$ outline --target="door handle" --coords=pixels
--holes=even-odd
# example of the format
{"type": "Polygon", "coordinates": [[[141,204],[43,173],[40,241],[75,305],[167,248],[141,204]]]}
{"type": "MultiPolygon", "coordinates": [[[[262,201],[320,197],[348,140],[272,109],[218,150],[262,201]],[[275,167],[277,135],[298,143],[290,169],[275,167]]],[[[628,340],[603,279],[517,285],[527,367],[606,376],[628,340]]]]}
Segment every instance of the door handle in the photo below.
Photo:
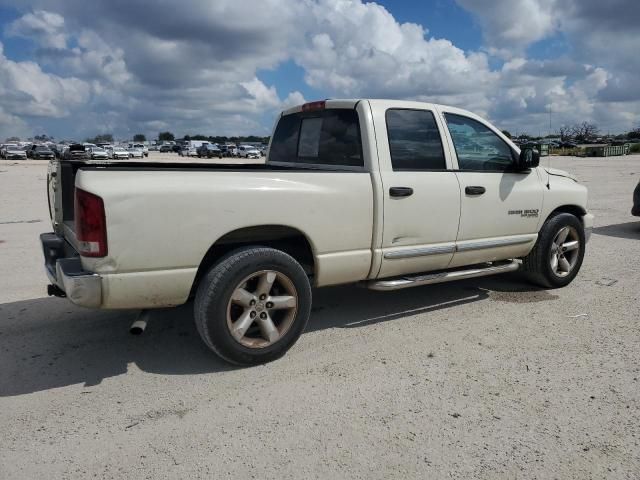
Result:
{"type": "Polygon", "coordinates": [[[391,187],[389,191],[390,196],[393,197],[407,197],[412,195],[413,193],[413,189],[409,187],[391,187]]]}
{"type": "Polygon", "coordinates": [[[486,191],[485,187],[479,186],[467,186],[465,189],[465,194],[470,195],[481,195],[485,193],[486,191]]]}

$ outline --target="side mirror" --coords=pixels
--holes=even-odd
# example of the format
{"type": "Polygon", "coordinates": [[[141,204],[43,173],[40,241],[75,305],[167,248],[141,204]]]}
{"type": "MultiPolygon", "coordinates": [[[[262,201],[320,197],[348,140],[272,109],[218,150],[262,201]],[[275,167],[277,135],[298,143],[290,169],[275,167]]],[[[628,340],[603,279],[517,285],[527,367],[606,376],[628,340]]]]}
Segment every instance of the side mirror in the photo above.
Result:
{"type": "Polygon", "coordinates": [[[518,171],[524,171],[538,166],[540,162],[540,155],[538,151],[531,147],[523,147],[518,158],[516,167],[518,171]]]}

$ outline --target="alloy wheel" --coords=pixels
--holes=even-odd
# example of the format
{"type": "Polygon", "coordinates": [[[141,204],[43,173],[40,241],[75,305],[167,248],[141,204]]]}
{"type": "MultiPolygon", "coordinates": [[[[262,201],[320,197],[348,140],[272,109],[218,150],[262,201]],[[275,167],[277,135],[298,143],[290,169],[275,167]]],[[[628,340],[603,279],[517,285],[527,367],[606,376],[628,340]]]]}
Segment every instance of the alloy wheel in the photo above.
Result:
{"type": "Polygon", "coordinates": [[[253,273],[241,281],[234,290],[229,301],[227,309],[227,325],[233,338],[245,347],[252,348],[265,348],[275,343],[285,335],[291,327],[296,317],[298,305],[297,293],[293,282],[283,273],[272,270],[264,270],[253,273]]]}

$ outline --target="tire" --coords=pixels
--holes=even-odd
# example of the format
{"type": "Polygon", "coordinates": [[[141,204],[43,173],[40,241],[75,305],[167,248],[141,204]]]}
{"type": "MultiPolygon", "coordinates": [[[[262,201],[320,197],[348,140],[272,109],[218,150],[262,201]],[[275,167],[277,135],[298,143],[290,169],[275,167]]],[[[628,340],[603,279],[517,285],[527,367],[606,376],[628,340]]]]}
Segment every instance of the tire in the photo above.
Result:
{"type": "Polygon", "coordinates": [[[228,254],[212,267],[200,283],[196,293],[194,309],[195,322],[200,336],[208,347],[223,359],[231,363],[245,366],[262,364],[278,359],[290,349],[304,331],[310,314],[312,297],[309,279],[300,264],[293,258],[284,252],[270,248],[257,246],[239,249],[228,254]]]}
{"type": "Polygon", "coordinates": [[[571,283],[578,273],[583,261],[585,249],[585,239],[584,228],[580,220],[572,214],[564,213],[559,213],[547,219],[540,230],[536,244],[530,253],[524,258],[522,267],[525,274],[529,279],[533,283],[546,288],[558,288],[563,287],[571,283]],[[564,232],[568,232],[567,236],[563,239],[564,232]],[[577,248],[573,247],[577,241],[577,248]]]}

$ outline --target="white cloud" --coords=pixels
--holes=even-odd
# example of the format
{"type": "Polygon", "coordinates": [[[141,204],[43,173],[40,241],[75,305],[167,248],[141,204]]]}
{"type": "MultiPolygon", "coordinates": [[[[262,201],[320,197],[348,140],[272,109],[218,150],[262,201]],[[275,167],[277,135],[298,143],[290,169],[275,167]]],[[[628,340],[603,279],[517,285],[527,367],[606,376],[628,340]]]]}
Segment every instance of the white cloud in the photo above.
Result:
{"type": "MultiPolygon", "coordinates": [[[[26,117],[46,117],[61,118],[69,115],[71,111],[88,100],[90,91],[89,85],[80,79],[72,77],[63,77],[43,72],[41,68],[37,63],[28,61],[16,62],[8,59],[3,52],[3,47],[0,42],[0,108],[5,118],[19,118],[23,121],[18,123],[23,130],[26,117]]],[[[10,130],[11,126],[4,122],[0,131],[0,138],[3,133],[12,134],[10,130]]]]}
{"type": "Polygon", "coordinates": [[[527,46],[546,37],[555,31],[563,14],[556,0],[455,0],[463,7],[476,15],[480,21],[488,48],[491,53],[507,58],[522,53],[527,46]]]}
{"type": "Polygon", "coordinates": [[[59,14],[41,10],[37,10],[21,17],[10,24],[7,29],[8,36],[15,36],[33,39],[39,43],[42,47],[57,49],[64,49],[67,45],[67,37],[65,33],[65,27],[64,18],[59,14]]]}

